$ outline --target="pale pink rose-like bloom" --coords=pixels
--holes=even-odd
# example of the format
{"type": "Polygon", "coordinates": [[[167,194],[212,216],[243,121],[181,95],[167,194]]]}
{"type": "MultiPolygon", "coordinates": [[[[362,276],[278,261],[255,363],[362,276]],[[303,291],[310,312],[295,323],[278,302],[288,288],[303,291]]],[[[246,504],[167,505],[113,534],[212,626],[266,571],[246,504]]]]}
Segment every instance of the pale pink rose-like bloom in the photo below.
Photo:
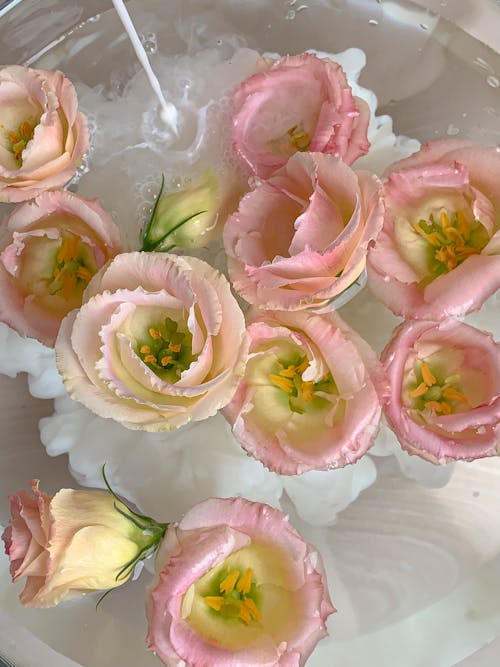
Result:
{"type": "Polygon", "coordinates": [[[459,321],[449,319],[438,323],[423,321],[409,321],[398,327],[382,355],[382,361],[387,373],[390,389],[384,396],[384,411],[388,422],[403,448],[411,454],[416,454],[434,463],[443,463],[457,459],[471,460],[500,453],[500,344],[494,341],[491,335],[459,321]]]}
{"type": "Polygon", "coordinates": [[[0,68],[0,202],[20,202],[34,197],[44,191],[61,187],[73,177],[88,147],[89,137],[86,119],[77,109],[77,96],[73,84],[59,71],[38,70],[16,65],[0,68]]]}
{"type": "Polygon", "coordinates": [[[290,156],[299,151],[321,152],[336,155],[350,165],[358,158],[367,153],[370,145],[367,138],[370,111],[364,100],[353,96],[344,72],[339,64],[329,59],[321,59],[312,54],[306,53],[296,56],[288,56],[277,61],[267,58],[261,59],[260,64],[261,71],[242,82],[234,93],[233,144],[236,152],[246,169],[263,178],[267,178],[286,163],[290,156]]]}
{"type": "Polygon", "coordinates": [[[381,407],[374,381],[381,382],[382,369],[374,351],[335,314],[318,315],[305,312],[266,312],[261,315],[257,312],[247,328],[250,344],[246,373],[232,401],[222,412],[230,423],[235,437],[245,450],[273,471],[286,475],[298,474],[311,470],[326,470],[354,463],[367,452],[376,435],[381,415],[381,407]]]}
{"type": "Polygon", "coordinates": [[[268,180],[258,183],[256,188],[242,198],[238,211],[230,216],[224,228],[224,243],[228,259],[229,270],[234,287],[247,301],[259,307],[280,310],[296,310],[313,307],[317,309],[327,307],[329,301],[353,284],[364,270],[368,246],[376,237],[383,221],[383,206],[380,183],[376,176],[368,172],[355,172],[338,158],[320,153],[296,153],[282,169],[268,180]]]}
{"type": "Polygon", "coordinates": [[[196,258],[159,253],[136,252],[119,255],[93,278],[85,292],[82,307],[69,314],[62,323],[55,347],[58,368],[69,394],[100,416],[114,419],[129,428],[152,431],[169,430],[213,415],[231,400],[246,364],[247,346],[244,317],[224,276],[204,262],[196,258]]]}
{"type": "Polygon", "coordinates": [[[156,558],[156,573],[147,602],[147,615],[149,624],[148,645],[168,667],[302,667],[320,639],[328,634],[325,625],[326,618],[335,611],[331,603],[320,557],[315,549],[303,541],[283,513],[266,505],[238,498],[208,500],[192,508],[178,525],[170,525],[156,558]]]}
{"type": "Polygon", "coordinates": [[[128,580],[134,567],[126,567],[152,539],[151,532],[143,531],[131,519],[126,506],[109,493],[104,491],[63,489],[52,497],[39,491],[37,479],[31,482],[32,495],[24,489],[10,497],[11,515],[9,526],[4,530],[2,537],[10,563],[10,570],[13,581],[26,577],[26,582],[19,601],[25,606],[45,608],[54,606],[63,600],[78,597],[87,593],[116,587],[128,580]]]}
{"type": "Polygon", "coordinates": [[[483,147],[466,140],[445,139],[427,143],[415,154],[392,165],[387,171],[385,182],[386,213],[383,228],[369,254],[367,264],[369,285],[376,296],[396,314],[415,319],[440,320],[449,316],[460,316],[479,308],[500,286],[500,148],[483,147]]]}
{"type": "Polygon", "coordinates": [[[92,276],[110,259],[121,251],[120,234],[109,213],[105,211],[97,200],[88,200],[67,191],[44,192],[34,200],[18,206],[3,220],[3,229],[0,233],[0,320],[6,323],[22,335],[34,338],[49,346],[53,346],[62,320],[69,311],[80,306],[83,292],[92,276]]]}

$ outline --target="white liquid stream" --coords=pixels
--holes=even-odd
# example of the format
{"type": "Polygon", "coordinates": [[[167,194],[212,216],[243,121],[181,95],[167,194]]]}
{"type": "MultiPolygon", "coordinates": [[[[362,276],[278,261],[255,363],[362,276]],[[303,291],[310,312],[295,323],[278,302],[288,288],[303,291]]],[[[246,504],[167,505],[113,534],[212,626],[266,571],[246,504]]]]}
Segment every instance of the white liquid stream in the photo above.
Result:
{"type": "Polygon", "coordinates": [[[150,84],[159,101],[161,109],[160,114],[161,119],[168,125],[173,133],[177,136],[177,125],[178,115],[176,107],[165,99],[158,80],[152,68],[146,52],[143,46],[130,16],[126,8],[123,0],[112,0],[113,4],[128,35],[140,63],[144,69],[150,84]]]}

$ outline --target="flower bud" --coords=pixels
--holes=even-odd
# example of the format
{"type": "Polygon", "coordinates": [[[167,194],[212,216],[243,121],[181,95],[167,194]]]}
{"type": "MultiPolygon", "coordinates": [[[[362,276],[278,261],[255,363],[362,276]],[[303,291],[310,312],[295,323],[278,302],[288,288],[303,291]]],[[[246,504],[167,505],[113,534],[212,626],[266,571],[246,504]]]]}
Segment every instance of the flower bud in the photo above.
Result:
{"type": "Polygon", "coordinates": [[[63,489],[51,497],[39,491],[37,481],[31,481],[33,496],[23,489],[11,498],[11,520],[2,537],[11,565],[10,569],[13,582],[22,576],[27,576],[25,588],[20,595],[21,602],[28,607],[53,607],[64,599],[74,598],[89,592],[115,588],[129,579],[136,563],[157,547],[163,536],[166,527],[151,519],[137,515],[112,494],[104,491],[63,489]]]}
{"type": "Polygon", "coordinates": [[[218,181],[212,170],[208,169],[198,180],[182,190],[163,194],[163,183],[149,222],[144,233],[142,250],[166,252],[176,247],[187,248],[199,248],[211,240],[219,218],[219,208],[220,202],[218,181]]]}

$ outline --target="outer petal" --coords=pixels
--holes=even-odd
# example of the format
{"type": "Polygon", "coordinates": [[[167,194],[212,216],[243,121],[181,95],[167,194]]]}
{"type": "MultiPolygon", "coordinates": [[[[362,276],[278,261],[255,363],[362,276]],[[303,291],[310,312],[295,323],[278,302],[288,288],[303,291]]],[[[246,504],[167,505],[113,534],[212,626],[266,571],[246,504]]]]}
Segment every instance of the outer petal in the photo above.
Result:
{"type": "MultiPolygon", "coordinates": [[[[324,620],[334,610],[327,594],[322,567],[315,552],[301,540],[282,513],[267,506],[239,499],[209,500],[191,509],[178,526],[170,527],[157,555],[156,574],[147,603],[147,613],[149,625],[148,644],[167,665],[181,667],[189,664],[195,667],[209,667],[236,665],[240,667],[272,667],[280,665],[303,665],[316,643],[325,633],[324,620]],[[186,598],[198,580],[205,574],[255,547],[275,560],[270,571],[266,559],[259,561],[255,577],[265,582],[271,570],[279,565],[283,572],[280,577],[282,587],[288,580],[294,587],[294,591],[281,590],[294,604],[292,624],[285,624],[278,630],[280,620],[273,611],[273,584],[262,584],[263,605],[261,621],[258,626],[244,628],[247,637],[244,647],[231,649],[224,646],[212,635],[210,639],[204,634],[210,630],[196,626],[191,619],[186,598]],[[287,571],[295,573],[294,579],[281,579],[287,571]]],[[[227,633],[235,629],[228,626],[227,633]]],[[[229,641],[226,634],[222,640],[229,641]]]]}
{"type": "Polygon", "coordinates": [[[63,322],[56,345],[57,363],[69,393],[99,415],[114,418],[130,428],[154,431],[175,428],[192,420],[200,420],[212,415],[232,398],[245,364],[247,346],[243,315],[232,295],[226,279],[202,261],[193,258],[153,253],[131,253],[119,256],[94,277],[84,295],[84,303],[79,313],[73,313],[63,322]],[[127,322],[135,322],[145,330],[154,323],[143,319],[168,316],[185,325],[192,335],[192,352],[195,358],[175,383],[164,381],[146,366],[135,350],[135,335],[127,322]]]}
{"type": "Polygon", "coordinates": [[[424,321],[403,323],[396,329],[392,338],[382,355],[382,361],[386,369],[391,391],[384,393],[384,410],[386,418],[404,449],[436,463],[444,463],[450,460],[460,459],[471,460],[496,454],[500,447],[500,344],[494,342],[491,336],[468,325],[452,320],[446,320],[439,324],[424,321]],[[481,386],[485,389],[491,387],[492,395],[486,403],[466,411],[439,418],[435,423],[415,420],[413,414],[403,403],[402,395],[403,373],[408,356],[422,341],[446,348],[463,350],[464,358],[483,375],[481,386]]]}
{"type": "Polygon", "coordinates": [[[67,235],[77,236],[80,244],[97,270],[107,261],[121,251],[119,232],[110,215],[101,206],[97,200],[88,200],[67,191],[44,192],[34,200],[17,207],[5,219],[5,229],[0,245],[0,318],[20,333],[37,339],[49,346],[53,346],[62,319],[68,311],[81,303],[81,296],[75,292],[67,299],[57,294],[51,294],[47,287],[48,279],[53,270],[55,250],[67,235]],[[26,280],[29,272],[31,280],[26,280]]]}
{"type": "Polygon", "coordinates": [[[239,210],[228,219],[224,231],[224,240],[229,270],[235,289],[251,304],[278,310],[297,310],[322,307],[352,284],[363,271],[368,247],[377,235],[382,224],[383,207],[379,180],[366,172],[355,173],[341,161],[330,156],[317,153],[298,153],[291,158],[285,167],[268,181],[258,184],[256,188],[242,199],[239,210]]]}
{"type": "Polygon", "coordinates": [[[494,147],[482,147],[467,141],[441,140],[426,144],[416,154],[394,164],[388,169],[385,183],[387,210],[383,228],[368,256],[368,281],[376,296],[395,313],[409,318],[438,320],[451,316],[460,316],[479,308],[485,300],[500,287],[500,267],[499,262],[500,198],[497,185],[500,174],[500,151],[494,147]],[[442,206],[452,211],[469,207],[474,217],[480,221],[491,239],[485,246],[449,272],[438,277],[424,287],[420,286],[421,275],[409,262],[405,249],[398,240],[401,226],[407,224],[407,217],[417,223],[420,216],[427,218],[429,208],[433,203],[437,207],[442,206]]]}
{"type": "Polygon", "coordinates": [[[343,466],[358,460],[371,445],[377,432],[381,409],[374,382],[382,382],[382,372],[375,354],[338,316],[272,312],[252,316],[248,331],[250,342],[250,364],[233,400],[222,412],[233,427],[233,433],[245,450],[272,470],[284,474],[299,474],[312,469],[322,470],[343,466]],[[263,376],[250,377],[256,364],[252,359],[262,354],[263,360],[272,359],[273,345],[288,339],[297,356],[309,358],[307,373],[314,368],[322,369],[312,381],[321,381],[329,372],[335,383],[337,394],[323,394],[320,390],[317,395],[330,401],[319,412],[314,403],[301,414],[292,411],[284,399],[284,391],[273,386],[267,378],[273,367],[263,369],[263,376]]]}
{"type": "Polygon", "coordinates": [[[235,149],[244,167],[264,178],[269,178],[276,170],[285,165],[287,160],[296,150],[287,133],[297,128],[309,136],[309,150],[337,155],[349,164],[368,151],[367,129],[369,118],[369,110],[364,102],[353,96],[342,69],[337,63],[306,53],[298,56],[288,56],[278,61],[262,58],[260,72],[243,82],[234,93],[235,114],[233,124],[233,141],[235,149]]]}
{"type": "Polygon", "coordinates": [[[11,65],[0,70],[0,123],[10,131],[16,132],[21,123],[30,119],[38,123],[34,129],[33,137],[22,152],[22,163],[19,167],[6,146],[0,150],[0,201],[20,202],[34,197],[44,191],[62,186],[73,176],[88,146],[88,130],[85,118],[77,110],[76,93],[72,84],[61,72],[52,72],[11,65]]]}

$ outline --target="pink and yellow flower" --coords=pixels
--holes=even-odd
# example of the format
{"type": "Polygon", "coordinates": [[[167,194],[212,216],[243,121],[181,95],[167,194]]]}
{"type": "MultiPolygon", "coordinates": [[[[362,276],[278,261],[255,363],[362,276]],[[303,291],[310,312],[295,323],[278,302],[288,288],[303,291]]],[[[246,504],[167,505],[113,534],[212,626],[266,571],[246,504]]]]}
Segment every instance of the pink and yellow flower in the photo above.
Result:
{"type": "Polygon", "coordinates": [[[69,311],[81,305],[83,292],[93,275],[110,259],[121,251],[119,232],[110,215],[101,206],[97,200],[88,200],[66,191],[55,191],[41,194],[34,201],[18,206],[4,221],[5,226],[0,239],[0,319],[23,335],[35,338],[47,345],[53,346],[62,320],[69,311]]]}
{"type": "Polygon", "coordinates": [[[380,183],[374,175],[367,172],[355,172],[338,158],[320,153],[298,153],[291,158],[285,167],[267,181],[261,182],[241,200],[239,210],[228,219],[224,231],[224,243],[228,259],[229,270],[235,289],[249,302],[260,307],[279,310],[297,310],[311,307],[321,308],[356,281],[364,269],[368,246],[378,233],[383,221],[383,208],[380,183]]]}
{"type": "Polygon", "coordinates": [[[246,364],[247,346],[244,317],[224,276],[201,260],[166,254],[138,252],[119,255],[93,278],[86,291],[81,309],[70,313],[63,322],[56,343],[57,365],[69,394],[100,416],[115,419],[128,428],[154,431],[174,429],[192,420],[198,421],[213,415],[231,400],[246,364]]]}
{"type": "Polygon", "coordinates": [[[284,165],[291,156],[298,151],[322,152],[337,156],[350,164],[368,151],[367,129],[369,120],[369,108],[364,101],[354,96],[340,65],[328,59],[321,59],[312,54],[306,53],[296,56],[288,56],[277,61],[267,58],[260,60],[260,71],[242,83],[234,93],[233,145],[240,160],[246,169],[266,179],[284,165]]]}
{"type": "Polygon", "coordinates": [[[149,623],[148,644],[168,667],[228,667],[235,665],[242,667],[302,667],[319,640],[327,634],[325,621],[333,611],[320,558],[317,552],[302,540],[283,513],[266,505],[239,498],[208,500],[191,509],[178,525],[171,525],[157,554],[156,574],[147,603],[147,614],[149,623]]]}
{"type": "Polygon", "coordinates": [[[223,411],[232,426],[234,436],[244,449],[270,469],[281,474],[299,474],[309,470],[324,470],[352,464],[365,454],[375,438],[381,414],[381,407],[373,380],[381,374],[381,368],[374,351],[336,315],[318,315],[307,313],[266,312],[259,317],[258,312],[247,329],[250,342],[249,359],[244,377],[233,400],[223,411]]]}
{"type": "Polygon", "coordinates": [[[434,463],[445,463],[449,460],[460,459],[471,460],[500,453],[500,344],[495,342],[490,335],[464,323],[449,319],[437,324],[424,321],[406,322],[396,329],[392,339],[382,354],[382,360],[388,376],[390,391],[384,396],[384,409],[387,420],[403,448],[411,454],[416,454],[434,463]]]}
{"type": "Polygon", "coordinates": [[[500,287],[500,196],[498,185],[500,178],[500,148],[482,147],[471,142],[450,139],[431,142],[423,146],[420,151],[390,167],[385,180],[386,214],[383,228],[368,256],[368,282],[376,296],[396,314],[404,317],[437,321],[449,316],[460,316],[477,309],[500,287]]]}
{"type": "Polygon", "coordinates": [[[64,489],[52,497],[39,491],[38,481],[31,481],[32,495],[23,489],[11,497],[11,522],[2,535],[13,581],[26,577],[25,587],[19,596],[22,604],[28,607],[53,607],[63,600],[81,596],[87,593],[117,587],[130,578],[136,561],[144,557],[145,552],[157,545],[164,531],[163,527],[151,520],[145,522],[144,528],[139,527],[137,521],[124,504],[108,492],[64,489]]]}
{"type": "Polygon", "coordinates": [[[89,136],[85,117],[77,109],[77,97],[73,84],[59,71],[37,70],[15,65],[0,69],[0,201],[18,202],[33,198],[44,191],[61,187],[71,179],[88,147],[89,136]]]}

